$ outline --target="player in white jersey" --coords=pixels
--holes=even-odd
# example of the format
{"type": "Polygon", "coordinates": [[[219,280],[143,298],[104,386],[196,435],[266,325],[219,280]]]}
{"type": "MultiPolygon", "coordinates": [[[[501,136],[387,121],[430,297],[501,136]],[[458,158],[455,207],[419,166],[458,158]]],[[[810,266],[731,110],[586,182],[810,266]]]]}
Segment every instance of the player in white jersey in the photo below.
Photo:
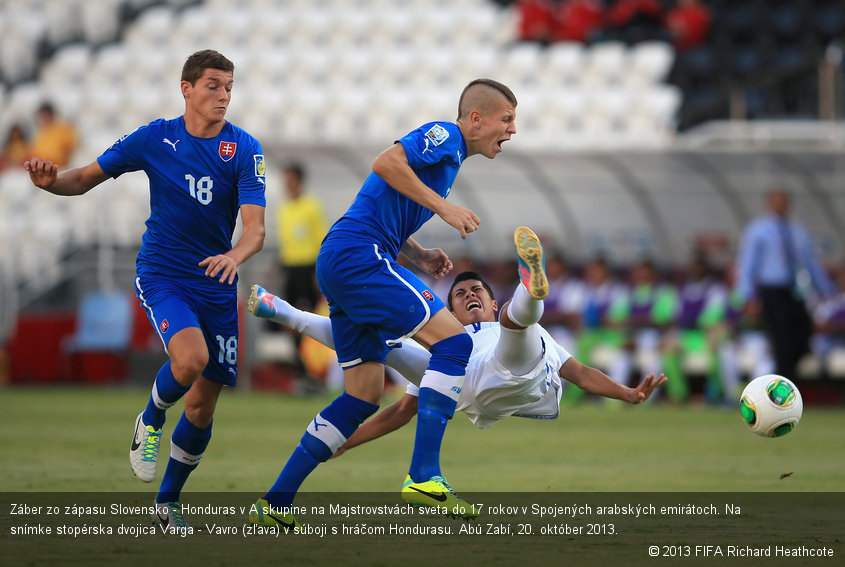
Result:
{"type": "MultiPolygon", "coordinates": [[[[475,272],[464,272],[457,276],[449,292],[448,308],[464,326],[474,342],[463,386],[458,399],[457,410],[464,412],[476,427],[484,429],[509,416],[554,420],[559,414],[563,380],[569,381],[588,392],[637,404],[647,400],[656,389],[666,381],[666,376],[649,374],[636,388],[623,386],[599,370],[579,363],[537,323],[543,312],[543,299],[548,290],[542,263],[542,248],[536,235],[524,226],[515,231],[515,242],[519,256],[521,281],[512,299],[502,307],[498,323],[496,317],[498,305],[488,284],[475,272]]],[[[335,455],[401,427],[416,415],[419,383],[430,355],[426,349],[411,341],[406,341],[401,348],[390,351],[386,362],[411,382],[402,398],[367,421],[345,442],[335,455]]],[[[248,303],[250,312],[291,327],[331,347],[333,343],[329,318],[300,311],[255,284],[248,303]]]]}

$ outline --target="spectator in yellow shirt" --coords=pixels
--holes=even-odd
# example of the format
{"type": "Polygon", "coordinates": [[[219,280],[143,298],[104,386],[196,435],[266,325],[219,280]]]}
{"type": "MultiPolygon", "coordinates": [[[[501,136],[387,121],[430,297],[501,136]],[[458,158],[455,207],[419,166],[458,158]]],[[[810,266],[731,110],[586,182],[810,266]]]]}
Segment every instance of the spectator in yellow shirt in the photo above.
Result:
{"type": "Polygon", "coordinates": [[[11,126],[8,132],[0,157],[0,171],[6,168],[15,167],[23,168],[23,164],[30,156],[30,152],[29,147],[23,127],[16,123],[11,126]]]}
{"type": "Polygon", "coordinates": [[[77,146],[77,135],[74,126],[67,122],[57,118],[54,107],[46,101],[37,110],[37,121],[38,127],[30,148],[31,154],[52,162],[61,167],[68,165],[77,146]]]}

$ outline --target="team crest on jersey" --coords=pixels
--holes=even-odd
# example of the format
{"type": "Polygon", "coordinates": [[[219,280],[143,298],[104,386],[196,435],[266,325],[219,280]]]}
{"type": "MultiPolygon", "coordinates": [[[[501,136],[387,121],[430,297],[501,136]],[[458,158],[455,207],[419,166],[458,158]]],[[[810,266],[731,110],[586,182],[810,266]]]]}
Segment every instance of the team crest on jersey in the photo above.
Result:
{"type": "Polygon", "coordinates": [[[237,143],[234,142],[220,141],[218,153],[223,162],[227,162],[231,160],[234,156],[236,151],[237,143]]]}
{"type": "Polygon", "coordinates": [[[422,293],[423,297],[430,302],[434,302],[434,297],[432,293],[428,290],[423,290],[422,293]]]}
{"type": "Polygon", "coordinates": [[[265,163],[264,156],[260,154],[254,154],[255,168],[255,175],[258,177],[265,177],[265,163]]]}
{"type": "Polygon", "coordinates": [[[169,327],[169,323],[168,323],[167,319],[164,319],[159,326],[162,333],[166,333],[169,327]]]}
{"type": "Polygon", "coordinates": [[[444,142],[449,137],[449,133],[446,129],[439,125],[435,124],[425,134],[426,138],[430,140],[435,146],[437,146],[444,142]]]}

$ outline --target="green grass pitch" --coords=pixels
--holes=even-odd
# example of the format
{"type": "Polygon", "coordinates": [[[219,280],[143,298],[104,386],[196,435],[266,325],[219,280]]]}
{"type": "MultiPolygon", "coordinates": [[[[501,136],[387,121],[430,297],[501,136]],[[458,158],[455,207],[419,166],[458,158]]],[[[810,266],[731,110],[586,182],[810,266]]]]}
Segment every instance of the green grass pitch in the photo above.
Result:
{"type": "MultiPolygon", "coordinates": [[[[590,403],[563,408],[558,420],[545,422],[511,417],[487,430],[477,430],[459,413],[448,427],[442,450],[442,466],[452,485],[461,493],[500,493],[504,501],[515,493],[565,494],[606,493],[635,493],[646,500],[672,494],[668,501],[707,500],[706,493],[718,493],[720,502],[751,493],[782,495],[790,507],[803,500],[791,493],[829,493],[842,504],[845,487],[845,412],[840,408],[806,407],[802,421],[791,434],[775,440],[758,437],[744,427],[737,407],[598,404],[590,403]]],[[[738,544],[771,545],[786,537],[789,542],[834,545],[840,559],[845,552],[843,540],[824,531],[843,524],[842,507],[800,511],[792,522],[788,505],[782,514],[768,510],[745,512],[741,518],[666,518],[624,525],[624,535],[593,537],[510,536],[502,548],[501,537],[401,538],[306,538],[247,545],[238,540],[155,538],[155,546],[145,543],[145,559],[162,559],[188,545],[192,551],[186,564],[223,565],[249,558],[275,557],[290,564],[336,564],[338,549],[344,548],[344,565],[430,565],[436,560],[445,565],[564,561],[576,564],[674,565],[670,557],[649,558],[645,544],[702,543],[699,532],[716,533],[709,543],[738,544]],[[818,522],[797,521],[802,513],[818,522]]],[[[26,493],[133,493],[142,504],[151,503],[164,467],[153,484],[143,484],[130,473],[127,452],[135,416],[146,403],[147,391],[126,389],[20,388],[0,392],[0,476],[4,495],[12,501],[27,499],[26,493]]],[[[272,393],[242,393],[226,390],[221,397],[215,418],[213,438],[200,466],[188,481],[187,493],[235,493],[247,506],[270,487],[311,417],[331,400],[327,397],[287,397],[272,393]]],[[[387,504],[399,504],[398,492],[409,465],[414,432],[413,422],[403,430],[353,450],[321,466],[306,480],[296,504],[319,502],[320,492],[368,493],[387,504]]],[[[49,563],[60,558],[65,565],[114,564],[116,553],[126,565],[142,558],[125,539],[114,542],[94,538],[37,540],[45,545],[33,548],[33,539],[9,536],[9,528],[22,518],[0,515],[0,544],[10,550],[29,550],[30,564],[49,563]]],[[[754,559],[685,557],[684,564],[757,564],[754,559]]],[[[166,456],[170,433],[182,409],[169,411],[161,453],[166,456]]],[[[431,522],[458,527],[462,522],[435,518],[431,522]]],[[[759,564],[804,564],[769,558],[759,564]]],[[[0,566],[13,556],[4,552],[0,566]]]]}

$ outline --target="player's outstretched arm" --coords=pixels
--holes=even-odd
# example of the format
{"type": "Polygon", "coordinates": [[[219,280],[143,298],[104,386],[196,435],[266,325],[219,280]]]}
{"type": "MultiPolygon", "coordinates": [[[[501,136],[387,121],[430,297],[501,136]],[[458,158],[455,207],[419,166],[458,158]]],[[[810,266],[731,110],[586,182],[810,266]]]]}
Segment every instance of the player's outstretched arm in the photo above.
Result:
{"type": "Polygon", "coordinates": [[[65,196],[73,196],[83,194],[110,177],[102,169],[97,161],[79,168],[75,168],[58,173],[58,166],[50,161],[34,157],[24,163],[24,168],[28,173],[33,184],[37,187],[56,195],[65,196]]]}
{"type": "Polygon", "coordinates": [[[332,458],[337,457],[352,448],[385,435],[405,425],[417,414],[418,398],[406,393],[400,400],[382,410],[359,427],[335,453],[332,458]]]}
{"type": "Polygon", "coordinates": [[[459,231],[462,238],[466,238],[466,234],[476,230],[481,221],[471,210],[450,203],[421,181],[409,164],[404,148],[400,142],[381,153],[373,163],[372,170],[394,189],[403,195],[434,212],[450,225],[459,231]]]}
{"type": "Polygon", "coordinates": [[[218,276],[221,283],[225,281],[232,284],[237,273],[238,266],[263,248],[264,240],[266,232],[264,220],[265,207],[252,204],[245,204],[240,207],[240,211],[243,227],[243,233],[235,246],[229,251],[224,254],[220,254],[206,258],[199,263],[199,267],[206,267],[205,275],[213,278],[218,276]]]}
{"type": "Polygon", "coordinates": [[[560,369],[559,375],[566,380],[588,392],[610,398],[622,400],[632,404],[638,404],[648,399],[657,387],[666,382],[667,378],[662,374],[656,378],[653,373],[649,375],[635,388],[627,387],[617,382],[599,370],[581,363],[571,356],[560,369]]]}

